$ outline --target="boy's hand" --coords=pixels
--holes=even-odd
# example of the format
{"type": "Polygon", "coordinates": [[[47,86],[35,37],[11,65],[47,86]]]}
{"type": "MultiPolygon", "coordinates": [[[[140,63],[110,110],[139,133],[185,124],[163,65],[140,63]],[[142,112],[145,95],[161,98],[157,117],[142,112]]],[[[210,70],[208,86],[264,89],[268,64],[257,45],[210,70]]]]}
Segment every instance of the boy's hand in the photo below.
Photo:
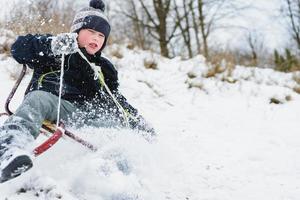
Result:
{"type": "Polygon", "coordinates": [[[156,136],[156,133],[153,127],[148,123],[146,121],[140,114],[135,121],[131,121],[131,125],[132,127],[133,128],[143,131],[147,132],[149,135],[149,137],[153,137],[156,136]]]}
{"type": "Polygon", "coordinates": [[[59,55],[66,54],[64,55],[75,53],[78,51],[77,36],[79,35],[76,33],[61,33],[56,36],[52,37],[51,48],[52,51],[54,55],[59,55]]]}

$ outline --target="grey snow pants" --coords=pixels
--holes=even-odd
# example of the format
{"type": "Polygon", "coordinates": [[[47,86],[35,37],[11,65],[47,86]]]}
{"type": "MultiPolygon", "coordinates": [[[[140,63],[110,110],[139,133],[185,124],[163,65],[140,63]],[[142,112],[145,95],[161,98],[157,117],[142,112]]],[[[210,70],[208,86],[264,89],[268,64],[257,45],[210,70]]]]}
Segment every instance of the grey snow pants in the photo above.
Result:
{"type": "MultiPolygon", "coordinates": [[[[42,91],[32,91],[25,96],[25,98],[14,114],[9,117],[3,124],[4,130],[6,126],[14,125],[19,127],[23,130],[28,131],[35,138],[37,138],[39,134],[39,130],[41,127],[43,120],[47,120],[55,122],[57,118],[58,101],[58,97],[50,93],[42,91]]],[[[69,117],[71,117],[73,112],[75,112],[76,108],[73,104],[68,101],[62,99],[61,102],[60,115],[60,119],[64,120],[68,120],[69,117]]]]}

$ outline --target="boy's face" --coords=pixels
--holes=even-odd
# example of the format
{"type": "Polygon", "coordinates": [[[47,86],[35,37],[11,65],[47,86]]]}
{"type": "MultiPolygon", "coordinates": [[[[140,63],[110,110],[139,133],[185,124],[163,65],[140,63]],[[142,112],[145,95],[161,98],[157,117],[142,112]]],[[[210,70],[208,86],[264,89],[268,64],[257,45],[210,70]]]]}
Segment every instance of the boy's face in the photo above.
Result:
{"type": "Polygon", "coordinates": [[[83,47],[86,49],[87,53],[93,55],[100,50],[104,42],[105,38],[104,34],[103,34],[92,29],[81,29],[79,32],[78,37],[78,41],[79,47],[83,47]]]}

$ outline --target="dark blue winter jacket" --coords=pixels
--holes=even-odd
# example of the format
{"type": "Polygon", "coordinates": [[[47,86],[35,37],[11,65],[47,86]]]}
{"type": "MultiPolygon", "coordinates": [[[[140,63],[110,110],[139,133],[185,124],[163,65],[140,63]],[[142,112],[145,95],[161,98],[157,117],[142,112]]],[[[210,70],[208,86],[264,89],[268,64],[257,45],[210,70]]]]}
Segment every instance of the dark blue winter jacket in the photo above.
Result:
{"type": "MultiPolygon", "coordinates": [[[[19,36],[16,41],[12,46],[11,51],[13,57],[21,64],[27,64],[33,71],[33,76],[28,89],[26,93],[36,90],[42,90],[58,96],[59,90],[59,85],[61,62],[61,58],[53,55],[51,48],[51,40],[52,35],[33,35],[29,34],[25,36],[19,36]]],[[[97,103],[102,109],[118,110],[114,103],[98,80],[95,80],[93,71],[90,66],[78,53],[76,53],[65,56],[63,88],[63,93],[62,98],[76,104],[84,104],[87,102],[97,103]]],[[[101,67],[104,77],[106,83],[124,109],[133,116],[137,116],[138,111],[128,103],[125,97],[118,92],[118,73],[110,61],[103,57],[98,53],[94,56],[88,54],[82,49],[81,49],[90,62],[92,62],[101,67]]],[[[118,116],[120,113],[116,113],[118,116]]]]}

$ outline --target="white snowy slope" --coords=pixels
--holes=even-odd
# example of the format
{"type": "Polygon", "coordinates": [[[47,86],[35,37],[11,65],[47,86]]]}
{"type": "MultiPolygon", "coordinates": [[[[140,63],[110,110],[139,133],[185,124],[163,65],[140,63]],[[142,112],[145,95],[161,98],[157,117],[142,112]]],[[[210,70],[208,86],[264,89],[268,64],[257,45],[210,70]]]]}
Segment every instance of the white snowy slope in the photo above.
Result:
{"type": "MultiPolygon", "coordinates": [[[[70,129],[99,148],[98,152],[92,152],[66,137],[44,154],[34,160],[34,167],[22,176],[0,185],[0,200],[52,200],[56,199],[73,200],[161,200],[165,199],[180,200],[296,200],[300,198],[300,137],[299,132],[300,96],[291,89],[298,85],[293,79],[293,74],[280,73],[269,69],[247,68],[239,66],[228,76],[227,70],[213,78],[203,78],[208,70],[203,58],[199,56],[187,61],[182,61],[178,58],[166,59],[150,53],[137,50],[129,50],[124,47],[110,46],[107,55],[118,68],[121,85],[121,91],[155,128],[159,136],[149,143],[140,133],[123,130],[98,129],[89,127],[78,130],[70,129]],[[144,61],[157,60],[157,70],[144,69],[144,61]],[[282,104],[270,104],[270,98],[277,98],[282,104]],[[124,57],[120,59],[110,55],[117,51],[124,57]],[[188,73],[196,75],[193,79],[188,79],[188,73]],[[200,87],[188,88],[192,84],[200,87]]],[[[4,102],[14,82],[9,76],[8,70],[19,66],[11,58],[0,61],[0,102],[2,106],[0,111],[4,111],[4,102]]],[[[14,111],[22,100],[23,92],[31,76],[27,76],[11,106],[14,111]]],[[[45,136],[40,136],[35,145],[45,140],[45,136]]],[[[4,122],[4,117],[0,119],[0,124],[4,122]]]]}

